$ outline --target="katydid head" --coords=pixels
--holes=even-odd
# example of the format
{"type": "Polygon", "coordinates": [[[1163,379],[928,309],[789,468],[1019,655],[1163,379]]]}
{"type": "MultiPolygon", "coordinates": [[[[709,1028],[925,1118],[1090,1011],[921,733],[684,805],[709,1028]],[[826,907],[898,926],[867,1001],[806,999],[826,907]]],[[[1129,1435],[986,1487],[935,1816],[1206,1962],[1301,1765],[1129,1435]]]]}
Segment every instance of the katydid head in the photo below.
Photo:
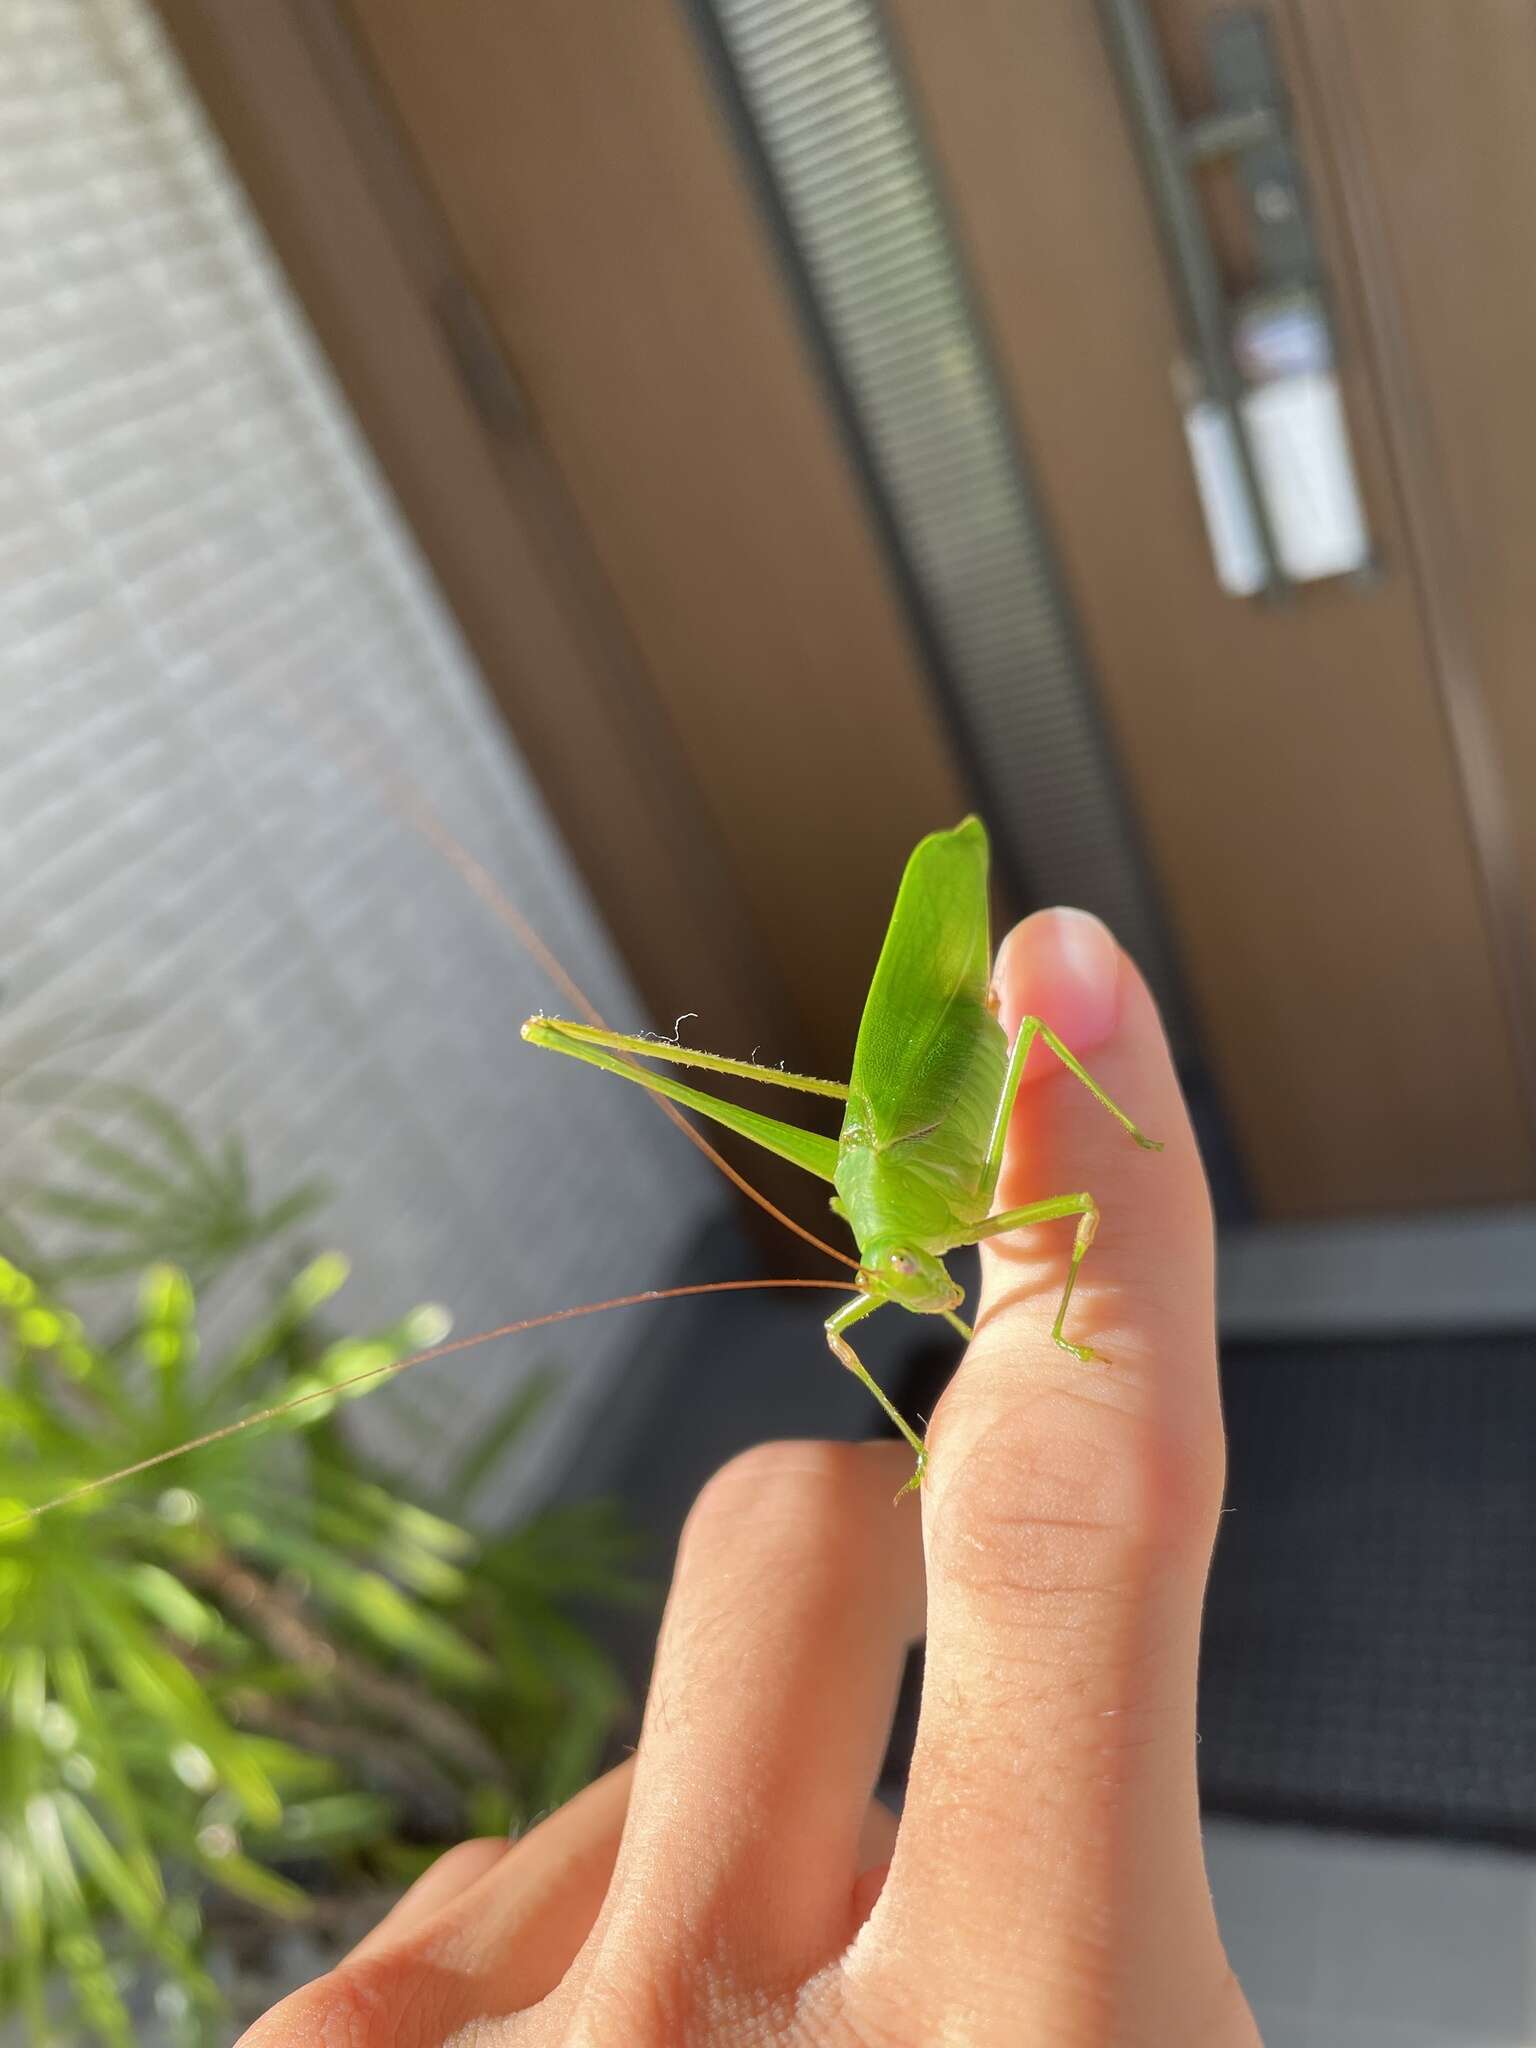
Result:
{"type": "Polygon", "coordinates": [[[940,1258],[897,1238],[875,1241],[865,1249],[858,1278],[865,1291],[897,1303],[916,1313],[938,1314],[956,1308],[964,1298],[964,1291],[953,1279],[940,1258]]]}

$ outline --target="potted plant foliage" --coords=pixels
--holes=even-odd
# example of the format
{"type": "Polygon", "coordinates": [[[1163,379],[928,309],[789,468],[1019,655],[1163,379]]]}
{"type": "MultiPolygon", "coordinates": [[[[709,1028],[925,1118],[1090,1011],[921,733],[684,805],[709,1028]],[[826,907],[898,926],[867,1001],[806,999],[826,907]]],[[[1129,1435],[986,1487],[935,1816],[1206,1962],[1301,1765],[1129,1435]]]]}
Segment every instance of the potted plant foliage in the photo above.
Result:
{"type": "Polygon", "coordinates": [[[280,1923],[357,1933],[439,1847],[469,1832],[503,1831],[571,1794],[593,1771],[623,1701],[615,1666],[575,1617],[585,1603],[635,1596],[626,1537],[603,1507],[547,1512],[504,1534],[473,1534],[462,1518],[499,1454],[532,1416],[540,1389],[523,1390],[446,1490],[455,1510],[408,1498],[353,1450],[336,1418],[338,1382],[438,1340],[447,1318],[428,1308],[367,1334],[339,1334],[329,1319],[347,1268],[338,1254],[298,1255],[294,1232],[314,1215],[312,1189],[263,1205],[238,1142],[206,1148],[170,1106],[139,1090],[88,1091],[94,1115],[58,1118],[53,1138],[75,1161],[70,1177],[10,1190],[0,1274],[0,2023],[28,2042],[227,2041],[248,1963],[256,2003],[283,1987],[261,1980],[280,1923]],[[282,1274],[237,1336],[200,1355],[198,1296],[261,1255],[282,1274]],[[250,1412],[316,1395],[278,1423],[236,1434],[34,1517],[29,1508],[250,1412]],[[78,1288],[111,1277],[132,1287],[114,1322],[74,1305],[78,1288]]]}

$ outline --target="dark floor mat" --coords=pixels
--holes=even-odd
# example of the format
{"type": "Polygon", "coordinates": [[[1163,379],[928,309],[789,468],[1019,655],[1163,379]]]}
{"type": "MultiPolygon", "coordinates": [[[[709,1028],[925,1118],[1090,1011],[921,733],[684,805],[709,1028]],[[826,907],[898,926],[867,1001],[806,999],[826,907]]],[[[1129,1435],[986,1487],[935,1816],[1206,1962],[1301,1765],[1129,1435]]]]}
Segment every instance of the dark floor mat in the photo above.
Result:
{"type": "Polygon", "coordinates": [[[1201,1782],[1211,1811],[1536,1844],[1536,1338],[1520,1337],[1233,1347],[1223,1368],[1231,1476],[1206,1617],[1201,1698],[1201,1782]]]}
{"type": "MultiPolygon", "coordinates": [[[[1229,1346],[1223,1380],[1231,1452],[1229,1489],[1207,1610],[1201,1705],[1201,1776],[1207,1809],[1255,1817],[1536,1845],[1536,1337],[1229,1346]]],[[[684,1511],[706,1474],[740,1445],[769,1435],[866,1435],[876,1420],[866,1396],[830,1364],[819,1328],[820,1298],[768,1295],[673,1304],[646,1328],[634,1380],[619,1391],[576,1469],[580,1492],[616,1492],[648,1538],[647,1559],[661,1586],[684,1511]]],[[[869,1324],[868,1360],[910,1413],[930,1414],[956,1347],[902,1353],[925,1330],[920,1320],[891,1315],[869,1324]]],[[[893,1734],[886,1789],[899,1793],[915,1722],[918,1671],[913,1663],[893,1734]]],[[[731,1237],[702,1248],[685,1278],[751,1271],[750,1250],[731,1237]]],[[[655,1612],[633,1616],[621,1647],[638,1695],[646,1677],[655,1612]]]]}

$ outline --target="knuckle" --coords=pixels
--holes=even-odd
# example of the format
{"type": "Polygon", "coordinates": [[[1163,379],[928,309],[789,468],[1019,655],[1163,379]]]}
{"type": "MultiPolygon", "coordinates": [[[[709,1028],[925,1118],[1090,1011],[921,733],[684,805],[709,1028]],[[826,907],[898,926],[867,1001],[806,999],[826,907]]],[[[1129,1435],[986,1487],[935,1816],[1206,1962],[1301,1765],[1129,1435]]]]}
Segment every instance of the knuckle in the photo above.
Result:
{"type": "Polygon", "coordinates": [[[400,1981],[361,1960],[343,1965],[286,1998],[241,2038],[237,2048],[305,2048],[398,2048],[404,2037],[400,2023],[400,1981]]]}
{"type": "Polygon", "coordinates": [[[1169,1551],[1210,1546],[1222,1484],[1219,1432],[1214,1442],[1186,1440],[1155,1415],[1061,1384],[1040,1390],[1027,1399],[1001,1400],[943,1432],[934,1455],[937,1490],[931,1545],[933,1566],[964,1590],[1016,1599],[1027,1596],[1112,1597],[1134,1594],[1169,1551]]]}
{"type": "Polygon", "coordinates": [[[719,1958],[679,1940],[664,1940],[642,1956],[623,1957],[615,1968],[591,1976],[554,2038],[561,2048],[677,2048],[683,2043],[785,2042],[803,2038],[796,2026],[799,1986],[776,1989],[743,1979],[720,1965],[719,1958]]]}
{"type": "Polygon", "coordinates": [[[666,2044],[687,2038],[681,2030],[686,2018],[678,1989],[663,1971],[619,1972],[612,1981],[599,1975],[587,1983],[579,2004],[556,2037],[560,2048],[666,2048],[666,2044]]]}
{"type": "Polygon", "coordinates": [[[703,1532],[716,1533],[719,1527],[761,1522],[766,1518],[806,1525],[807,1547],[843,1516],[858,1476],[859,1446],[821,1441],[776,1441],[759,1444],[732,1458],[707,1481],[690,1513],[684,1541],[697,1541],[703,1532]]]}
{"type": "Polygon", "coordinates": [[[442,1885],[445,1899],[451,1890],[481,1873],[486,1867],[487,1850],[504,1851],[510,1846],[506,1837],[482,1837],[468,1838],[452,1846],[435,1859],[430,1868],[430,1873],[436,1883],[442,1885]]]}

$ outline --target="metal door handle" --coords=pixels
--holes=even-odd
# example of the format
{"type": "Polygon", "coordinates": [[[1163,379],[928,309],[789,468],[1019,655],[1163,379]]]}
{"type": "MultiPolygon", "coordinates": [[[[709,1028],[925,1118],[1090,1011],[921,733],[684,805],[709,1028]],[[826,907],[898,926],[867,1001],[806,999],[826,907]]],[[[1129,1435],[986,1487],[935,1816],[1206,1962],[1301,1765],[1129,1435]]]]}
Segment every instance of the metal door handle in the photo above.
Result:
{"type": "Polygon", "coordinates": [[[1190,121],[1175,106],[1146,0],[1100,0],[1101,20],[1140,148],[1152,205],[1168,256],[1176,305],[1201,400],[1225,447],[1230,489],[1238,490],[1260,570],[1252,586],[1272,595],[1284,593],[1294,579],[1286,564],[1288,532],[1277,531],[1273,448],[1257,446],[1252,415],[1256,366],[1243,358],[1237,337],[1264,308],[1272,336],[1289,305],[1306,327],[1305,341],[1314,369],[1328,373],[1307,428],[1338,443],[1324,450],[1333,514],[1345,522],[1332,554],[1319,557],[1339,566],[1304,569],[1307,576],[1369,566],[1369,551],[1332,370],[1334,342],[1325,281],[1312,228],[1305,184],[1280,73],[1263,12],[1248,6],[1219,11],[1206,26],[1206,56],[1216,107],[1190,121]],[[1259,287],[1235,303],[1221,276],[1195,177],[1199,167],[1225,158],[1234,161],[1245,195],[1257,258],[1259,287]],[[1358,532],[1358,561],[1350,563],[1352,520],[1358,532]]]}

